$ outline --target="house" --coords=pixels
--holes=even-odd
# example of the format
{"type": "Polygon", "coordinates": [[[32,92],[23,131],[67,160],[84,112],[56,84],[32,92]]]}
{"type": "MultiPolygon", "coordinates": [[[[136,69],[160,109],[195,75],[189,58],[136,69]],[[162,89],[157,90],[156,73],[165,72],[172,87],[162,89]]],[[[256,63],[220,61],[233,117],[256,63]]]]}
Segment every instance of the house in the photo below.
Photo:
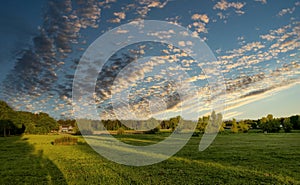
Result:
{"type": "Polygon", "coordinates": [[[59,128],[59,132],[73,132],[73,128],[70,124],[70,126],[66,125],[61,125],[59,128]]]}

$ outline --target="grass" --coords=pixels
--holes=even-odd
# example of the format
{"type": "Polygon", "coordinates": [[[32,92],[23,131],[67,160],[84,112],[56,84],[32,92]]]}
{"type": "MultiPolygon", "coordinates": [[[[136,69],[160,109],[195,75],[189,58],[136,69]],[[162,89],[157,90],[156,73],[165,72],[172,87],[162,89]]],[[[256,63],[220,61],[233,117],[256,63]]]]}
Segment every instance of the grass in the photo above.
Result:
{"type": "MultiPolygon", "coordinates": [[[[300,184],[300,133],[283,133],[277,134],[248,133],[244,134],[219,134],[211,146],[203,152],[198,152],[198,147],[201,137],[192,137],[186,146],[175,155],[167,160],[160,163],[142,167],[134,167],[117,164],[102,157],[92,150],[84,141],[83,137],[78,137],[78,145],[52,145],[51,142],[60,137],[59,135],[26,135],[22,137],[14,137],[0,138],[0,184],[300,184]]],[[[161,140],[169,135],[166,133],[161,134],[149,135],[140,134],[134,135],[128,134],[113,136],[126,143],[138,145],[148,145],[161,140]]]]}
{"type": "Polygon", "coordinates": [[[72,145],[77,144],[78,139],[70,136],[64,136],[60,138],[56,138],[52,144],[57,145],[72,145]]]}

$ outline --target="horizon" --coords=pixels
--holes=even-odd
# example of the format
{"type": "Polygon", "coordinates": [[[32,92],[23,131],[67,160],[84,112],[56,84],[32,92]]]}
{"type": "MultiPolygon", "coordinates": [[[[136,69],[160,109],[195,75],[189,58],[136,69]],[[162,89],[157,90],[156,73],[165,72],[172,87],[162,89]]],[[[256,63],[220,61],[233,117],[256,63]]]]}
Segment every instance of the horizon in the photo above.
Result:
{"type": "MultiPolygon", "coordinates": [[[[300,116],[300,114],[299,113],[291,114],[287,116],[277,116],[271,113],[269,113],[264,116],[255,118],[236,118],[234,117],[226,119],[223,118],[222,120],[225,121],[230,121],[234,119],[237,121],[252,120],[258,120],[264,117],[266,117],[271,114],[272,115],[274,119],[288,118],[289,117],[296,116],[300,116]]],[[[145,121],[150,119],[154,119],[158,121],[166,121],[172,118],[174,118],[179,116],[181,115],[177,115],[177,116],[172,117],[168,119],[157,119],[153,117],[147,119],[133,120],[128,120],[110,119],[101,119],[103,120],[96,119],[78,118],[80,121],[81,119],[83,120],[100,121],[106,121],[110,120],[114,121],[117,120],[122,122],[123,121],[145,121]]],[[[76,121],[78,119],[64,117],[58,118],[53,117],[56,121],[63,120],[72,120],[76,121]]],[[[195,120],[183,119],[185,121],[193,121],[197,122],[199,118],[201,118],[211,116],[211,114],[207,114],[202,116],[195,120]]],[[[44,112],[28,112],[30,113],[37,114],[42,113],[46,113],[44,112]]],[[[15,110],[13,111],[20,112],[26,112],[28,111],[19,110],[15,110]]],[[[6,101],[0,100],[1,101],[5,102],[6,101]]],[[[221,112],[216,112],[217,114],[221,112]]],[[[10,106],[9,103],[8,105],[10,106]]]]}
{"type": "MultiPolygon", "coordinates": [[[[197,61],[175,46],[171,46],[151,42],[139,43],[125,47],[117,51],[108,60],[98,74],[93,101],[89,106],[96,106],[98,115],[102,118],[114,118],[130,116],[138,118],[154,117],[158,119],[174,117],[183,113],[188,121],[209,113],[215,108],[221,110],[224,119],[258,119],[269,114],[279,117],[287,117],[299,113],[300,95],[300,40],[300,1],[289,1],[241,0],[234,2],[227,0],[200,2],[194,0],[190,1],[129,1],[124,2],[112,1],[100,2],[94,1],[88,4],[65,1],[45,0],[31,3],[20,1],[5,2],[1,8],[1,21],[3,26],[1,30],[0,75],[0,99],[4,100],[16,110],[34,112],[46,112],[57,120],[64,117],[75,118],[76,105],[72,99],[75,72],[82,55],[97,38],[117,27],[138,20],[157,20],[171,22],[189,30],[200,38],[211,51],[211,61],[197,61]],[[217,76],[222,78],[225,91],[217,95],[210,91],[210,80],[217,76]],[[120,98],[125,91],[129,91],[128,102],[132,115],[116,114],[122,111],[126,114],[126,107],[120,101],[113,105],[114,98],[120,98]],[[163,78],[167,74],[182,83],[184,88],[192,87],[192,91],[178,94],[178,85],[163,78]],[[224,101],[224,108],[212,105],[214,98],[224,101]],[[206,68],[210,66],[218,66],[217,70],[206,68]],[[187,75],[179,75],[184,70],[187,75]],[[137,63],[132,62],[135,58],[137,63]],[[32,11],[27,11],[31,7],[32,11]],[[151,57],[142,61],[146,57],[151,57]]],[[[92,117],[90,109],[86,109],[86,118],[92,117]]],[[[181,41],[177,44],[184,47],[190,45],[181,41]]],[[[172,37],[173,32],[169,30],[165,36],[172,37]]],[[[119,30],[118,34],[128,34],[123,30],[119,30]]]]}

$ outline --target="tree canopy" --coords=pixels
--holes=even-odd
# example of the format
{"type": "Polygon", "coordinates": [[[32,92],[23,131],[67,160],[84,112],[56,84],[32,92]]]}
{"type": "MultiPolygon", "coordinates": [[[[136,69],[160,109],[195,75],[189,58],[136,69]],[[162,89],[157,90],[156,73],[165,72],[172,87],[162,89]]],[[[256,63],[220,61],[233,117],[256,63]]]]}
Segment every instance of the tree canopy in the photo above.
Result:
{"type": "Polygon", "coordinates": [[[55,119],[51,117],[46,113],[37,113],[37,114],[29,112],[21,111],[14,111],[6,102],[2,101],[0,101],[0,135],[6,136],[24,133],[33,134],[44,134],[48,133],[53,130],[57,130],[58,128],[58,124],[55,119]]]}

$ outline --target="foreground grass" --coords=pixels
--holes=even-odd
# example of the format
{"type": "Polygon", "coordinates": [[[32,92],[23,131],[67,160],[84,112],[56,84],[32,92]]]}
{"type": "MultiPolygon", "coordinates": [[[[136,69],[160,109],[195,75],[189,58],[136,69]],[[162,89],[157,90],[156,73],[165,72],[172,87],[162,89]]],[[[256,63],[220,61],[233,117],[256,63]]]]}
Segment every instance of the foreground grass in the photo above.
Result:
{"type": "MultiPolygon", "coordinates": [[[[21,137],[0,138],[0,184],[300,184],[299,170],[300,166],[300,133],[284,134],[286,133],[274,134],[250,133],[252,134],[220,134],[209,148],[203,152],[198,152],[198,147],[201,137],[192,137],[188,144],[179,152],[174,156],[165,161],[160,163],[142,167],[134,167],[117,164],[110,161],[100,156],[95,152],[84,142],[83,138],[79,137],[79,145],[64,146],[60,145],[50,145],[53,140],[62,136],[48,136],[28,135],[21,137]]],[[[161,140],[168,134],[149,135],[124,135],[116,137],[124,142],[137,145],[145,145],[161,140]]]]}

